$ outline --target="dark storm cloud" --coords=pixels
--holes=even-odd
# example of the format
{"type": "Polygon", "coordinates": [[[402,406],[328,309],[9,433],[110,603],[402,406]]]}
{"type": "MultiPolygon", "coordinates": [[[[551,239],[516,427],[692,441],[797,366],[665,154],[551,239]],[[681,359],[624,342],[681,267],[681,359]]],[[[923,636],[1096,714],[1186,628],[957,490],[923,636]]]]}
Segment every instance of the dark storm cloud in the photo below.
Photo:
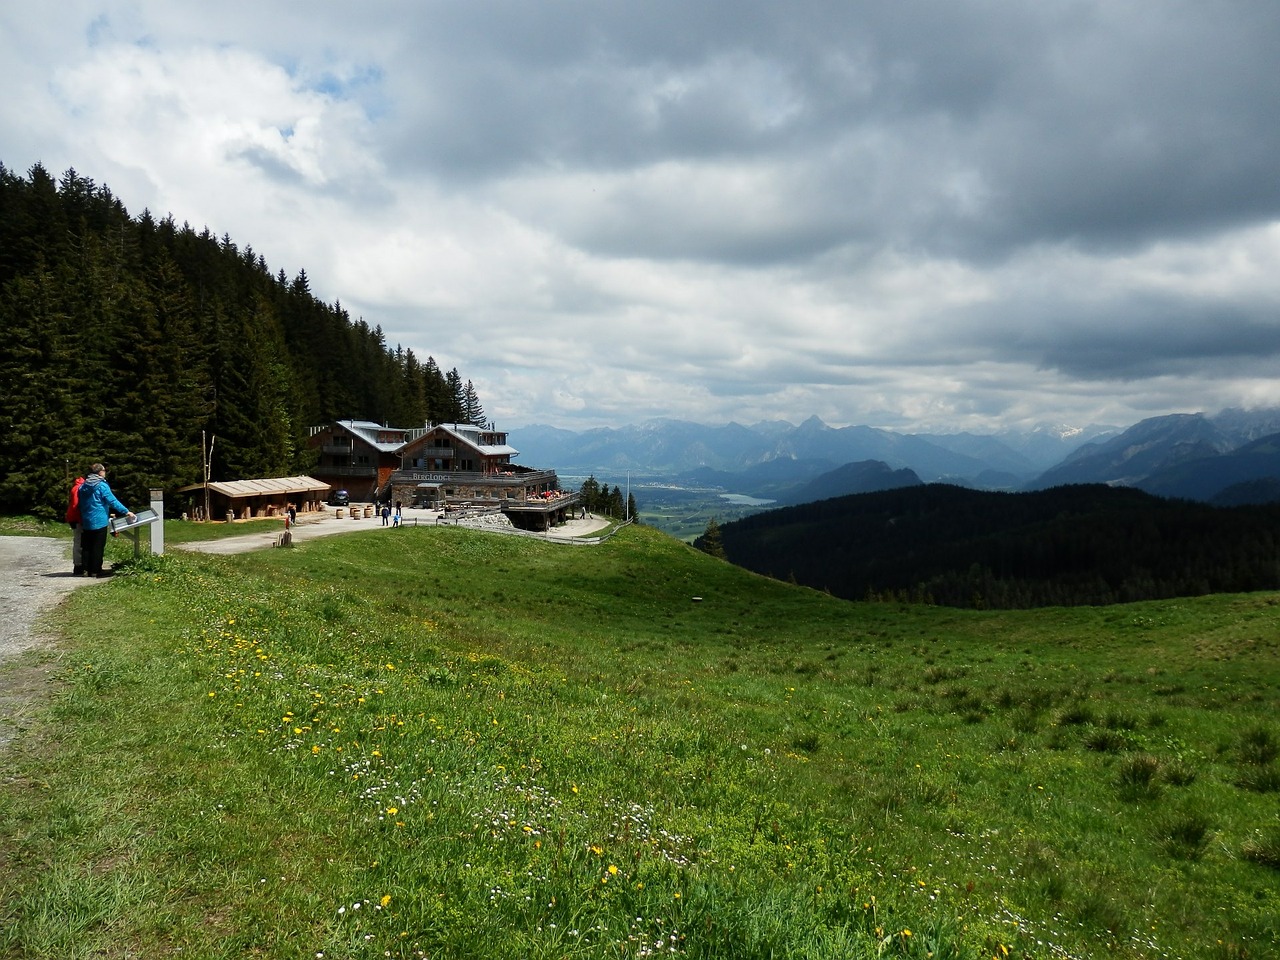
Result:
{"type": "Polygon", "coordinates": [[[1062,242],[1110,249],[1268,218],[1280,210],[1280,179],[1272,175],[1280,131],[1273,118],[1280,91],[1273,51],[1280,48],[1280,4],[1211,2],[1194,4],[913,2],[859,6],[804,2],[792,4],[471,4],[428,8],[401,52],[416,62],[399,143],[401,162],[425,163],[449,179],[472,182],[569,171],[628,177],[660,164],[710,165],[730,161],[772,172],[763,200],[794,212],[794,222],[741,222],[738,205],[710,210],[669,182],[660,224],[642,216],[652,203],[643,186],[618,183],[596,222],[565,222],[567,240],[619,254],[698,257],[743,262],[801,257],[871,234],[886,242],[979,259],[1001,256],[1023,244],[1062,242]],[[672,207],[689,211],[673,223],[672,207]]]}

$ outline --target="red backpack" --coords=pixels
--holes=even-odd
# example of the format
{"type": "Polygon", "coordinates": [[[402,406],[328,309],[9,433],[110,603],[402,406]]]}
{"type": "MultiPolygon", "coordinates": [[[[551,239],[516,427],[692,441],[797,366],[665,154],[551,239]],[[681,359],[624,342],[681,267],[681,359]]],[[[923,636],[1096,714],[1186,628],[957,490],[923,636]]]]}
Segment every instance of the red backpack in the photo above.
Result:
{"type": "Polygon", "coordinates": [[[86,479],[82,476],[76,478],[71,488],[65,518],[67,523],[73,525],[77,524],[81,521],[81,517],[79,503],[79,492],[86,479]]]}

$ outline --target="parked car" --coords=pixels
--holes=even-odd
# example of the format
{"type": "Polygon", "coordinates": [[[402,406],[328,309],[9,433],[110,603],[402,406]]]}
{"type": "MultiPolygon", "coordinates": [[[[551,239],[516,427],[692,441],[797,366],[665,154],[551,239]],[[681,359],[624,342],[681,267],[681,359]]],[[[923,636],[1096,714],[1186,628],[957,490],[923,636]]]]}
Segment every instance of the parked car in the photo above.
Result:
{"type": "Polygon", "coordinates": [[[344,507],[350,505],[350,497],[347,490],[343,489],[333,492],[328,501],[329,506],[344,507]]]}

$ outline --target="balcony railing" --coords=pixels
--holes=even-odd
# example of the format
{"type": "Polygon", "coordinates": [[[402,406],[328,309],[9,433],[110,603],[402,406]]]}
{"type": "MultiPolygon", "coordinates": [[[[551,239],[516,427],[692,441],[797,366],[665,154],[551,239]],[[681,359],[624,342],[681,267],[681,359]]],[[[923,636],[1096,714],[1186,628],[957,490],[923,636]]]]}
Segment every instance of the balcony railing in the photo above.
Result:
{"type": "Polygon", "coordinates": [[[394,472],[393,482],[410,483],[471,484],[479,483],[500,486],[532,486],[553,481],[557,478],[554,470],[502,473],[489,473],[478,471],[431,470],[426,468],[405,468],[394,472]]]}
{"type": "Polygon", "coordinates": [[[363,465],[327,465],[321,464],[313,468],[312,472],[321,476],[354,477],[373,477],[377,472],[375,466],[367,464],[363,465]]]}
{"type": "Polygon", "coordinates": [[[428,460],[435,459],[452,459],[456,453],[456,448],[449,446],[447,447],[427,447],[421,448],[414,453],[415,458],[419,458],[428,460]]]}

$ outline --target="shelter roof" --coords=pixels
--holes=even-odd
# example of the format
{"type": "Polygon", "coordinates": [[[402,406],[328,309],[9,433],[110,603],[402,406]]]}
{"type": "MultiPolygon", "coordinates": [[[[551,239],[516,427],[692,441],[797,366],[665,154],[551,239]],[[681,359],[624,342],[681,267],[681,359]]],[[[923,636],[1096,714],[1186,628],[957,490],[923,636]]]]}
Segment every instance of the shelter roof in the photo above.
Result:
{"type": "MultiPolygon", "coordinates": [[[[209,490],[232,499],[268,495],[327,491],[331,484],[307,476],[296,476],[292,477],[209,482],[209,490]]],[[[203,482],[178,488],[177,493],[185,493],[204,489],[203,482]]]]}

